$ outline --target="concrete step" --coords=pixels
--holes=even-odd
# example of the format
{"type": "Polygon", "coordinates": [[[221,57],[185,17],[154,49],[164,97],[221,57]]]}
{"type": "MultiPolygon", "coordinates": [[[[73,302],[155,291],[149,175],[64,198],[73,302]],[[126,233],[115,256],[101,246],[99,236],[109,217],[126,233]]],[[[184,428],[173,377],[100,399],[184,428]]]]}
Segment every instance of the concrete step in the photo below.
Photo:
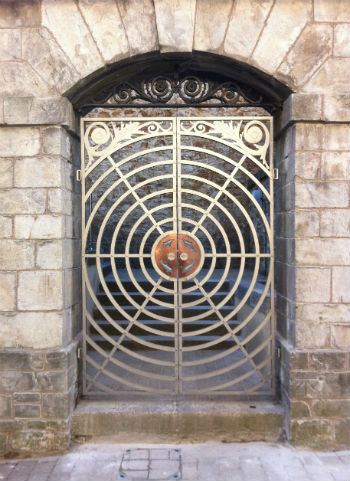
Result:
{"type": "Polygon", "coordinates": [[[106,401],[89,398],[80,401],[73,413],[72,422],[72,437],[81,440],[93,439],[120,442],[161,442],[169,443],[182,441],[195,442],[213,441],[230,442],[264,441],[275,442],[281,437],[283,426],[283,412],[282,407],[271,400],[263,400],[251,402],[227,401],[220,399],[205,401],[197,401],[185,400],[175,402],[171,399],[143,400],[118,399],[106,401]]]}

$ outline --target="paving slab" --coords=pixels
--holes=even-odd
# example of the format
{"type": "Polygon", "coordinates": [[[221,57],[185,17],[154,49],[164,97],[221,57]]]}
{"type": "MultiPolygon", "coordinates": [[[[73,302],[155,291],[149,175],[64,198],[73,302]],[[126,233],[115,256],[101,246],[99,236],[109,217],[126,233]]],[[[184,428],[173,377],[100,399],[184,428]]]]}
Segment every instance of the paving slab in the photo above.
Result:
{"type": "Polygon", "coordinates": [[[229,443],[211,442],[191,444],[127,444],[99,442],[72,445],[69,453],[59,456],[25,459],[0,460],[0,481],[106,481],[131,480],[144,481],[149,480],[158,481],[166,479],[178,479],[184,481],[350,481],[350,451],[332,452],[313,452],[294,448],[286,444],[261,442],[247,443],[229,443]]]}

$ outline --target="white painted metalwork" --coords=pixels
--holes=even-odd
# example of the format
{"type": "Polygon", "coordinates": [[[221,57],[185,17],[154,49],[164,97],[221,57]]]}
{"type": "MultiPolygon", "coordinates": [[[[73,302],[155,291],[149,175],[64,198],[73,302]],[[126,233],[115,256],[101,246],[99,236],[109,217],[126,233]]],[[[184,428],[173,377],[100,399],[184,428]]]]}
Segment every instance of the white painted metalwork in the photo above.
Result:
{"type": "Polygon", "coordinates": [[[132,392],[146,392],[162,394],[272,394],[274,389],[273,234],[273,194],[272,117],[210,117],[145,118],[86,118],[81,121],[82,145],[82,218],[84,348],[84,394],[132,392]]]}

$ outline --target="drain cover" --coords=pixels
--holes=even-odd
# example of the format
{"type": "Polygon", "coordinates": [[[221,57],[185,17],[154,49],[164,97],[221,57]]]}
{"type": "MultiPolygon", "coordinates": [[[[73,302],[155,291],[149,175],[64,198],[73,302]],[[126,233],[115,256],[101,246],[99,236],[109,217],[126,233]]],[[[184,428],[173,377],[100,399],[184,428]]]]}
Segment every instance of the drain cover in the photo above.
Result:
{"type": "Polygon", "coordinates": [[[182,477],[182,468],[181,449],[141,448],[136,448],[134,449],[127,449],[123,454],[117,477],[118,480],[128,481],[163,480],[180,480],[182,477]]]}

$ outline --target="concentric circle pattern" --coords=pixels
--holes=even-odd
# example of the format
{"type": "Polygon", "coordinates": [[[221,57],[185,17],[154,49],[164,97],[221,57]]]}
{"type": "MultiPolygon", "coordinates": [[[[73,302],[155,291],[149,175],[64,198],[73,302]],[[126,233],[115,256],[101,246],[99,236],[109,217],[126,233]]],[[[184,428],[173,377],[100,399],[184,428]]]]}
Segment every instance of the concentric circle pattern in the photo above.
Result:
{"type": "Polygon", "coordinates": [[[85,119],[83,129],[84,146],[83,169],[83,258],[85,341],[84,393],[150,392],[154,393],[266,395],[273,392],[273,372],[272,251],[272,171],[270,139],[271,118],[267,117],[244,118],[183,118],[114,119],[85,119]]]}

